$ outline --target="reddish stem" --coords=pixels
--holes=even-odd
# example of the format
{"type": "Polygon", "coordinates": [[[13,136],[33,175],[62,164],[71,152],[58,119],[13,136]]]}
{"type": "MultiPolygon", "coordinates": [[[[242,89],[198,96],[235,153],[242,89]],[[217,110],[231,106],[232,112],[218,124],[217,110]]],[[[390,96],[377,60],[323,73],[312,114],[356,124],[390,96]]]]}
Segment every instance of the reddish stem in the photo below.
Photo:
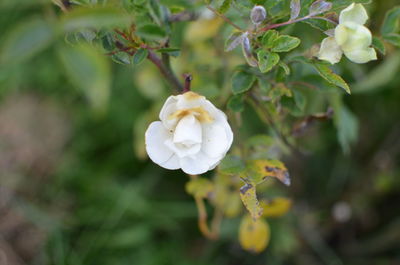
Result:
{"type": "Polygon", "coordinates": [[[185,79],[184,87],[182,91],[183,91],[183,93],[189,92],[192,89],[190,89],[191,87],[192,75],[188,74],[185,74],[183,75],[185,79]]]}

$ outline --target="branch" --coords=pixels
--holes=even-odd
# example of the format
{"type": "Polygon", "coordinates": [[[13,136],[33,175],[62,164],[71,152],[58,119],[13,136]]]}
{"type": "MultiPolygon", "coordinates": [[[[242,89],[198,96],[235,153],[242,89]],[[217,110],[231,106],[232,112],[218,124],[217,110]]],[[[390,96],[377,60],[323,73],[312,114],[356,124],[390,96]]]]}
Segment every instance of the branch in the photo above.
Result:
{"type": "Polygon", "coordinates": [[[161,59],[152,51],[148,49],[148,59],[155,64],[161,73],[174,88],[177,92],[180,92],[184,90],[184,88],[182,84],[178,79],[171,69],[165,65],[161,59]]]}

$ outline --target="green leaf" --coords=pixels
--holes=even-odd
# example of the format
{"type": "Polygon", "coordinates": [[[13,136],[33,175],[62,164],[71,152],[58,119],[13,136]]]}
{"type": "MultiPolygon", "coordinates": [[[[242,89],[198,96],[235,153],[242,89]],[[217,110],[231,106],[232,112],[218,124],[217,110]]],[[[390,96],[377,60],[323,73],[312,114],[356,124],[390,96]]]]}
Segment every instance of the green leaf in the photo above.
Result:
{"type": "Polygon", "coordinates": [[[134,65],[138,65],[144,61],[147,57],[148,55],[148,51],[147,49],[139,48],[134,55],[132,60],[133,64],[134,65]]]}
{"type": "Polygon", "coordinates": [[[384,22],[381,29],[381,33],[385,38],[385,35],[390,35],[388,34],[396,33],[399,29],[400,10],[400,6],[397,6],[387,12],[385,17],[384,22]]]}
{"type": "Polygon", "coordinates": [[[278,31],[274,30],[269,30],[263,35],[262,40],[262,44],[264,48],[269,49],[273,47],[274,45],[275,40],[279,37],[279,35],[278,31]]]}
{"type": "Polygon", "coordinates": [[[327,81],[332,84],[342,88],[349,94],[351,94],[350,88],[346,82],[338,75],[333,72],[327,65],[320,63],[314,63],[313,65],[320,75],[327,81]]]}
{"type": "Polygon", "coordinates": [[[219,8],[218,11],[223,14],[224,13],[228,11],[232,2],[232,0],[224,0],[224,1],[219,8]]]}
{"type": "Polygon", "coordinates": [[[350,149],[350,145],[356,141],[358,137],[358,133],[359,125],[358,121],[356,117],[343,103],[342,97],[338,94],[334,94],[331,98],[331,104],[334,110],[334,121],[338,131],[338,139],[344,152],[345,153],[349,153],[350,149]]]}
{"type": "Polygon", "coordinates": [[[400,47],[400,34],[392,33],[394,34],[389,34],[384,36],[384,39],[388,42],[398,47],[400,47]]]}
{"type": "Polygon", "coordinates": [[[180,53],[180,49],[178,48],[160,48],[162,49],[158,49],[157,52],[169,54],[168,55],[175,57],[178,57],[180,53]]]}
{"type": "Polygon", "coordinates": [[[129,65],[131,62],[130,56],[127,53],[123,52],[118,52],[114,54],[111,57],[113,61],[119,64],[125,65],[129,65]]]}
{"type": "Polygon", "coordinates": [[[0,52],[0,61],[2,64],[19,63],[30,58],[47,47],[50,44],[54,37],[54,33],[53,29],[49,23],[39,18],[34,18],[23,21],[11,29],[11,30],[5,37],[0,52]]]}
{"type": "Polygon", "coordinates": [[[160,40],[166,37],[166,33],[163,28],[153,24],[148,24],[140,27],[139,27],[135,33],[139,36],[149,40],[160,40]]]}
{"type": "Polygon", "coordinates": [[[265,73],[271,71],[273,67],[277,65],[280,59],[280,58],[279,54],[271,52],[265,51],[266,50],[261,50],[257,53],[259,64],[259,68],[262,73],[265,73]]]}
{"type": "Polygon", "coordinates": [[[110,68],[106,57],[92,46],[80,45],[82,46],[70,47],[63,47],[59,49],[59,56],[66,70],[66,72],[71,81],[75,86],[83,91],[95,110],[101,112],[106,109],[109,97],[111,78],[110,68]]]}
{"type": "Polygon", "coordinates": [[[353,93],[364,93],[377,91],[377,90],[386,88],[388,83],[395,78],[399,71],[400,65],[400,52],[398,51],[393,53],[377,66],[370,72],[364,76],[366,77],[355,84],[354,85],[353,93]]]}
{"type": "Polygon", "coordinates": [[[301,42],[299,38],[294,37],[286,35],[281,35],[283,36],[280,36],[274,41],[272,49],[273,52],[288,52],[293,49],[297,47],[301,42]]]}
{"type": "Polygon", "coordinates": [[[244,103],[242,95],[235,95],[230,98],[227,105],[229,109],[230,109],[235,112],[242,112],[244,109],[244,103]]]}
{"type": "Polygon", "coordinates": [[[380,38],[374,36],[373,38],[373,42],[372,43],[373,47],[377,49],[382,55],[385,55],[386,53],[386,49],[384,44],[381,40],[380,38]]]}
{"type": "Polygon", "coordinates": [[[256,79],[255,76],[245,72],[241,71],[239,71],[234,74],[232,78],[232,90],[233,94],[237,95],[238,94],[243,93],[249,90],[252,86],[256,79]]]}
{"type": "Polygon", "coordinates": [[[240,188],[240,196],[243,203],[253,219],[254,220],[256,220],[262,216],[263,211],[262,207],[261,207],[256,195],[256,189],[254,185],[249,183],[246,184],[240,188]]]}
{"type": "Polygon", "coordinates": [[[218,167],[219,172],[223,173],[224,174],[234,175],[243,173],[245,169],[245,165],[241,158],[233,155],[227,155],[222,161],[218,167]]]}
{"type": "Polygon", "coordinates": [[[65,13],[62,19],[62,23],[63,27],[66,31],[71,31],[84,28],[93,28],[98,29],[102,27],[111,27],[124,26],[129,25],[130,19],[127,13],[121,10],[109,7],[101,7],[98,6],[89,8],[85,7],[74,8],[69,12],[65,13]]]}
{"type": "Polygon", "coordinates": [[[290,73],[291,71],[289,66],[285,63],[281,61],[279,63],[280,68],[284,71],[285,75],[290,75],[290,73]]]}
{"type": "Polygon", "coordinates": [[[271,234],[269,224],[263,219],[259,219],[255,221],[249,216],[245,215],[242,219],[239,229],[239,241],[242,248],[247,251],[255,253],[259,253],[266,249],[269,243],[271,234]]]}

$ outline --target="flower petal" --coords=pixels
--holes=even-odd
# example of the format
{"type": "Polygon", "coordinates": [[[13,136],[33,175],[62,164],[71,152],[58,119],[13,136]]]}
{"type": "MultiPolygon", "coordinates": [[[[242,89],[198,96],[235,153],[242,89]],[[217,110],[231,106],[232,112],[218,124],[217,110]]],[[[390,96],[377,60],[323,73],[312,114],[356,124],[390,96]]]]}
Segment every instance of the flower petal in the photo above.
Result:
{"type": "Polygon", "coordinates": [[[172,138],[172,134],[166,129],[160,121],[156,121],[151,123],[147,130],[145,134],[145,138],[146,150],[151,160],[155,163],[161,166],[169,160],[173,155],[173,153],[164,143],[167,139],[172,138]]]}
{"type": "Polygon", "coordinates": [[[226,124],[218,123],[214,123],[212,124],[203,126],[203,134],[202,151],[208,156],[212,158],[216,158],[222,156],[227,152],[230,147],[230,143],[224,125],[226,126],[226,124]]]}
{"type": "Polygon", "coordinates": [[[338,63],[339,62],[341,58],[343,53],[340,47],[337,43],[334,37],[327,37],[322,41],[318,56],[319,60],[324,60],[329,62],[332,64],[338,63]]]}
{"type": "Polygon", "coordinates": [[[164,163],[160,165],[164,168],[172,170],[178,169],[180,168],[180,164],[178,156],[174,155],[172,155],[170,159],[164,163]]]}
{"type": "Polygon", "coordinates": [[[367,27],[349,22],[340,25],[336,27],[335,32],[335,38],[337,42],[341,47],[343,51],[350,51],[363,49],[369,47],[372,43],[372,34],[367,27]]]}
{"type": "Polygon", "coordinates": [[[189,157],[181,158],[180,161],[180,165],[183,171],[188,174],[193,175],[203,174],[211,169],[211,166],[215,166],[214,165],[218,160],[209,158],[201,152],[197,154],[197,155],[189,157]]]}
{"type": "Polygon", "coordinates": [[[178,100],[178,96],[170,96],[166,101],[163,106],[160,112],[159,117],[162,122],[167,129],[173,129],[178,121],[177,119],[172,119],[170,118],[172,114],[176,111],[177,111],[177,107],[176,104],[178,100]]]}
{"type": "Polygon", "coordinates": [[[199,121],[192,115],[188,115],[179,120],[174,133],[173,142],[176,143],[180,143],[186,145],[191,145],[202,142],[202,129],[199,121]]]}
{"type": "Polygon", "coordinates": [[[344,52],[347,58],[353,62],[361,64],[362,63],[366,63],[373,60],[377,60],[377,55],[375,49],[371,48],[366,48],[364,49],[351,51],[349,52],[344,52]]]}
{"type": "Polygon", "coordinates": [[[345,9],[341,11],[339,18],[339,24],[341,24],[347,22],[353,22],[357,24],[364,25],[368,19],[368,15],[366,10],[362,4],[357,4],[353,3],[345,9]]]}

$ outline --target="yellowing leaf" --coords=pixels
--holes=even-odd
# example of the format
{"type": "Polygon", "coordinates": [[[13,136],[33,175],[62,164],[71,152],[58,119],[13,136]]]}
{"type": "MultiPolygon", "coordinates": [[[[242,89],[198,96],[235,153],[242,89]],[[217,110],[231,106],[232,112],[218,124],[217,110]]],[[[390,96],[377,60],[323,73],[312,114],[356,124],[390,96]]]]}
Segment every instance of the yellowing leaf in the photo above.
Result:
{"type": "Polygon", "coordinates": [[[259,202],[256,195],[256,188],[252,184],[248,183],[247,184],[240,188],[240,196],[243,203],[251,215],[251,217],[255,220],[261,217],[263,212],[263,210],[260,206],[259,202]]]}
{"type": "Polygon", "coordinates": [[[249,175],[249,179],[252,183],[257,184],[261,183],[269,177],[274,177],[278,179],[283,183],[288,186],[290,185],[290,177],[287,169],[281,161],[277,160],[272,160],[259,159],[255,160],[250,160],[247,165],[248,173],[249,175]]]}
{"type": "Polygon", "coordinates": [[[239,241],[242,248],[246,250],[251,252],[258,253],[262,252],[268,245],[270,238],[270,229],[268,223],[263,219],[259,219],[255,221],[248,215],[245,215],[242,220],[239,229],[239,241]]]}
{"type": "Polygon", "coordinates": [[[284,215],[288,212],[292,205],[292,201],[289,199],[281,197],[278,197],[271,200],[263,200],[259,203],[263,209],[263,217],[279,217],[284,215]]]}
{"type": "Polygon", "coordinates": [[[188,193],[195,197],[205,198],[214,190],[214,186],[212,182],[210,180],[203,178],[199,178],[195,179],[192,179],[187,183],[185,188],[186,188],[187,193],[188,193]]]}

